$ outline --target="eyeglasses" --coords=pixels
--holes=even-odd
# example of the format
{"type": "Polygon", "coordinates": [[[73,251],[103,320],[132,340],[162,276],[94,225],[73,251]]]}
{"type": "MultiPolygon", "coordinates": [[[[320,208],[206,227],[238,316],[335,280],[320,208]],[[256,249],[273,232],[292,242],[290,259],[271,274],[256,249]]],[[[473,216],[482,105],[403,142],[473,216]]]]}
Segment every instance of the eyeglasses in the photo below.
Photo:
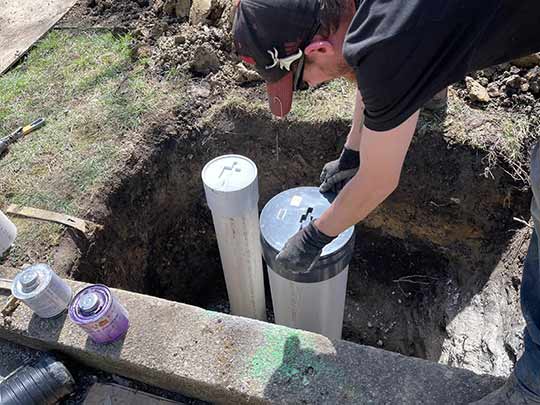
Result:
{"type": "Polygon", "coordinates": [[[293,91],[300,91],[307,90],[309,87],[308,83],[304,81],[303,77],[304,73],[305,61],[305,49],[320,29],[322,25],[318,19],[313,26],[310,35],[308,36],[309,40],[307,40],[299,47],[302,51],[302,55],[297,64],[294,74],[293,91]]]}
{"type": "Polygon", "coordinates": [[[305,56],[302,52],[302,57],[298,60],[297,65],[294,72],[293,81],[293,91],[300,91],[307,90],[310,86],[305,82],[303,78],[305,62],[305,56]]]}

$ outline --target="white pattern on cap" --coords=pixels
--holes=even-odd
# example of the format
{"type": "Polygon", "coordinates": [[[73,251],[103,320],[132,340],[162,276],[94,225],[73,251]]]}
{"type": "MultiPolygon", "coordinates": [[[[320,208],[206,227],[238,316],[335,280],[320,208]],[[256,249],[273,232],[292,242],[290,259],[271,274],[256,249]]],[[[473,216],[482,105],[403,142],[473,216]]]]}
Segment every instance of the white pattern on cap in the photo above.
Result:
{"type": "Polygon", "coordinates": [[[277,66],[279,66],[280,69],[289,71],[292,64],[297,60],[301,58],[303,54],[302,50],[298,50],[298,53],[284,58],[278,58],[278,50],[275,48],[273,48],[273,51],[268,50],[267,52],[270,54],[273,60],[273,64],[265,67],[266,70],[269,70],[277,66]]]}

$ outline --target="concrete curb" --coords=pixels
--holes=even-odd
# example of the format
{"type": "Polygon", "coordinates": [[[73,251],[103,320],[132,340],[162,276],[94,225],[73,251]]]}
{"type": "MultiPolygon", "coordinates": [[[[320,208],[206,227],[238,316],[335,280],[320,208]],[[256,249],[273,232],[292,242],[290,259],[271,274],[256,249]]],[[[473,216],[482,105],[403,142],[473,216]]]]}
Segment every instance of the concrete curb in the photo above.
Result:
{"type": "MultiPolygon", "coordinates": [[[[15,313],[9,325],[0,326],[0,338],[39,349],[62,352],[89,366],[207,401],[226,404],[261,404],[265,403],[326,404],[464,404],[480,398],[500,385],[502,381],[494,377],[477,375],[471,372],[343,341],[331,341],[319,335],[261,322],[204,310],[196,307],[120,290],[112,290],[130,312],[131,327],[126,337],[118,343],[100,346],[93,344],[84,332],[69,321],[66,314],[56,320],[44,320],[32,315],[29,309],[22,305],[15,313]]],[[[85,287],[85,283],[69,282],[75,290],[85,287]]]]}

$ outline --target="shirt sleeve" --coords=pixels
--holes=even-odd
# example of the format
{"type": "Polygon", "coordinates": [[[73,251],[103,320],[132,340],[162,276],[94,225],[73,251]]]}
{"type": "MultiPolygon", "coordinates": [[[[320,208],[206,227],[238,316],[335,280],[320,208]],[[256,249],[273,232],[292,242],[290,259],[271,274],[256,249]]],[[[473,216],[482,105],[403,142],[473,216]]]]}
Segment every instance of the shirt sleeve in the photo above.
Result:
{"type": "MultiPolygon", "coordinates": [[[[355,48],[353,43],[348,43],[344,53],[348,62],[355,70],[358,87],[362,95],[365,106],[365,127],[375,131],[386,131],[397,127],[418,110],[439,91],[448,85],[462,79],[469,70],[470,62],[475,50],[476,37],[483,31],[484,24],[480,24],[471,16],[459,20],[455,14],[449,21],[459,21],[454,24],[449,24],[446,18],[429,19],[425,18],[415,24],[410,24],[403,30],[366,47],[355,48]]],[[[369,35],[363,32],[348,32],[352,38],[369,35]]]]}
{"type": "Polygon", "coordinates": [[[397,127],[423,106],[427,101],[443,88],[452,82],[460,80],[466,74],[466,69],[457,62],[458,55],[454,55],[448,50],[446,41],[427,41],[412,32],[408,32],[389,40],[370,50],[355,68],[358,87],[363,97],[365,108],[365,124],[367,128],[376,131],[385,131],[397,127]]]}

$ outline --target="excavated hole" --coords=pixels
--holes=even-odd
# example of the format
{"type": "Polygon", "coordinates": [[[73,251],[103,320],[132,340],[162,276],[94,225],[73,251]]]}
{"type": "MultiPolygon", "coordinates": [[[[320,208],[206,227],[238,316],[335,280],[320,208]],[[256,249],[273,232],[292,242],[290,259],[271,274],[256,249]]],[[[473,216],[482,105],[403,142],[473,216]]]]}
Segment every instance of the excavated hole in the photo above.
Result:
{"type": "MultiPolygon", "coordinates": [[[[498,375],[507,374],[520,348],[520,319],[518,306],[519,268],[525,243],[516,240],[520,236],[514,216],[527,218],[528,194],[517,190],[510,179],[498,172],[488,179],[478,175],[484,169],[476,153],[462,147],[451,147],[436,133],[418,134],[409,154],[400,187],[386,203],[358,227],[355,255],[350,266],[343,339],[498,375]]],[[[199,171],[213,157],[229,153],[243,154],[254,160],[259,167],[261,196],[260,209],[275,194],[292,187],[316,184],[323,163],[338,154],[340,141],[348,126],[348,122],[333,122],[320,125],[294,122],[270,122],[268,118],[228,106],[199,130],[185,135],[162,135],[162,128],[155,128],[153,136],[157,140],[152,152],[107,198],[107,232],[100,233],[81,259],[74,276],[78,279],[145,293],[224,312],[228,311],[226,292],[210,213],[206,205],[199,171]]]]}

